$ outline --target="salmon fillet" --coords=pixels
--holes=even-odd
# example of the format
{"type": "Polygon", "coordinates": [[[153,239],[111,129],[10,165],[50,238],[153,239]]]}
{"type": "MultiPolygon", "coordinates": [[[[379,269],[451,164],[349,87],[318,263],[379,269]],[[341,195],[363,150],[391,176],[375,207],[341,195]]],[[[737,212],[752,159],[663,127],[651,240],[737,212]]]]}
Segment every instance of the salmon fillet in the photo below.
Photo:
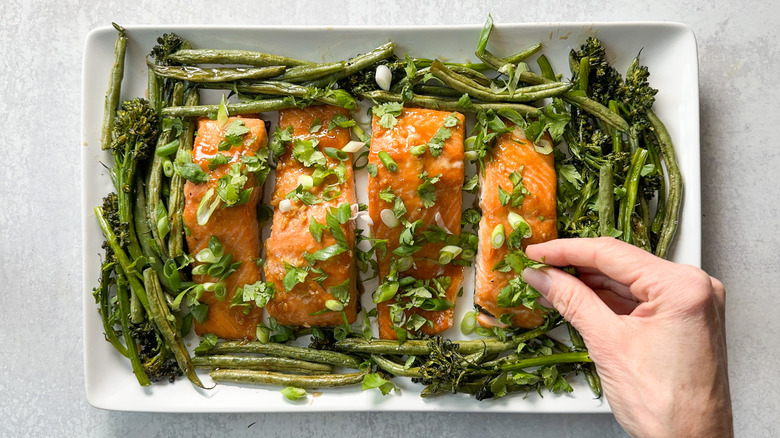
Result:
{"type": "MultiPolygon", "coordinates": [[[[402,246],[399,240],[406,227],[402,223],[392,227],[383,222],[382,210],[393,209],[396,201],[382,200],[381,194],[401,199],[406,210],[399,222],[412,223],[421,221],[414,235],[437,226],[459,236],[461,215],[461,193],[464,176],[464,149],[463,145],[464,115],[457,113],[405,107],[396,119],[397,123],[391,130],[381,127],[377,115],[373,117],[369,164],[377,166],[376,176],[368,178],[369,211],[374,239],[387,239],[387,252],[377,254],[380,285],[388,281],[392,262],[401,259],[392,252],[402,246]],[[411,153],[413,147],[428,144],[439,130],[445,128],[451,132],[443,143],[438,154],[430,147],[421,155],[416,156],[411,153]],[[431,178],[438,178],[429,192],[427,208],[420,192],[422,183],[431,178]],[[387,153],[399,167],[396,172],[389,171],[379,158],[382,152],[387,153]],[[436,193],[432,204],[430,192],[436,193]]],[[[445,293],[437,295],[449,302],[450,308],[442,310],[427,310],[417,307],[398,310],[409,305],[410,298],[401,298],[401,289],[393,298],[377,303],[379,337],[386,339],[397,339],[397,329],[415,333],[413,320],[422,321],[417,315],[426,321],[418,330],[426,334],[438,333],[453,326],[454,304],[463,279],[463,267],[452,264],[439,265],[439,252],[445,243],[420,242],[416,237],[414,245],[421,246],[411,256],[415,262],[409,269],[399,274],[400,279],[409,278],[431,282],[449,278],[449,284],[441,283],[445,293]]]]}
{"type": "MultiPolygon", "coordinates": [[[[250,173],[243,189],[253,188],[247,203],[228,207],[223,204],[216,209],[204,225],[198,225],[197,210],[201,201],[210,189],[215,189],[220,178],[226,174],[234,163],[239,163],[243,156],[266,155],[267,135],[264,121],[257,118],[241,117],[231,117],[222,129],[217,121],[202,117],[198,121],[197,135],[193,148],[193,161],[208,173],[208,182],[197,184],[187,181],[184,188],[185,198],[184,223],[189,231],[186,237],[189,254],[194,256],[203,249],[208,247],[211,236],[216,236],[222,244],[225,254],[231,254],[234,262],[241,262],[235,271],[223,280],[227,291],[226,297],[219,299],[213,293],[205,292],[199,300],[210,307],[204,323],[194,322],[197,335],[212,333],[223,339],[254,339],[257,325],[262,317],[262,310],[251,305],[247,314],[241,307],[231,307],[231,300],[237,288],[260,281],[260,268],[255,264],[260,254],[260,230],[258,224],[256,207],[262,196],[262,188],[256,186],[255,176],[250,173]],[[237,120],[241,120],[249,132],[244,134],[241,144],[220,152],[219,146],[225,139],[225,131],[237,120]],[[210,170],[208,160],[220,153],[228,159],[228,163],[219,165],[210,170]]],[[[197,283],[216,282],[220,279],[204,275],[193,275],[193,281],[197,283]]]]}
{"type": "MultiPolygon", "coordinates": [[[[343,251],[324,260],[314,260],[313,264],[304,258],[340,244],[328,226],[327,216],[334,213],[341,204],[356,205],[354,181],[351,154],[343,161],[325,154],[326,148],[334,148],[340,151],[350,140],[350,129],[337,127],[328,130],[329,121],[337,114],[348,116],[348,110],[333,106],[311,106],[304,109],[287,109],[279,111],[279,130],[292,128],[293,142],[289,143],[286,153],[277,162],[275,186],[272,199],[274,210],[271,235],[265,242],[266,257],[265,270],[266,280],[275,283],[276,294],[266,305],[267,312],[281,324],[293,326],[336,326],[344,323],[344,318],[350,323],[355,321],[357,315],[358,297],[354,255],[355,233],[353,220],[333,224],[343,235],[343,251]],[[342,165],[341,176],[329,175],[318,185],[304,191],[313,196],[314,204],[310,205],[299,199],[290,199],[291,207],[288,212],[280,210],[280,203],[299,186],[299,178],[303,175],[314,176],[316,165],[308,167],[294,156],[296,141],[305,141],[316,139],[315,150],[323,153],[327,169],[335,169],[342,165]],[[285,277],[289,281],[296,271],[306,276],[289,290],[285,287],[285,277]],[[323,227],[319,242],[309,229],[313,219],[323,227]],[[341,302],[344,312],[329,310],[325,303],[332,300],[341,302]]],[[[305,161],[306,154],[298,155],[305,161]]]]}
{"type": "Polygon", "coordinates": [[[553,153],[543,154],[536,151],[532,141],[528,140],[521,129],[516,128],[511,132],[501,136],[485,161],[484,173],[481,179],[480,207],[483,213],[479,225],[479,244],[476,262],[476,277],[474,303],[481,311],[477,321],[483,326],[504,325],[497,320],[506,313],[513,326],[527,328],[537,327],[544,322],[544,312],[538,309],[530,309],[524,306],[502,307],[498,305],[498,295],[518,274],[512,271],[502,272],[494,269],[509,252],[507,243],[496,249],[491,246],[491,235],[496,225],[503,225],[507,237],[512,230],[508,217],[510,211],[519,214],[530,226],[531,236],[522,240],[522,248],[530,244],[542,242],[557,238],[556,211],[556,176],[553,153]],[[499,187],[512,194],[513,183],[508,176],[513,172],[521,173],[523,185],[528,192],[519,207],[512,207],[511,203],[501,204],[499,196],[499,187]]]}

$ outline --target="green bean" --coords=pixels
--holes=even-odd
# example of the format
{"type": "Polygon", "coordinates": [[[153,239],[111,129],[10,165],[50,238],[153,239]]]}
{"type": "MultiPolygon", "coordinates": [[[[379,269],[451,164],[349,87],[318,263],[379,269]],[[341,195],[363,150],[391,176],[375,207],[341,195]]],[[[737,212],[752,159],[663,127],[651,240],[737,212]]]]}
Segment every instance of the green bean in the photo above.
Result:
{"type": "MultiPolygon", "coordinates": [[[[568,91],[560,96],[563,100],[576,105],[585,111],[593,115],[601,120],[612,128],[617,129],[622,132],[629,133],[629,125],[623,118],[609,110],[607,107],[589,98],[584,93],[578,91],[568,91]]],[[[520,81],[533,84],[539,84],[555,82],[533,73],[529,71],[525,71],[520,74],[520,81]]]]}
{"type": "Polygon", "coordinates": [[[395,43],[391,41],[378,47],[370,52],[357,56],[348,62],[346,67],[341,71],[336,73],[329,77],[320,79],[307,83],[306,85],[322,88],[327,86],[333,81],[339,80],[349,76],[380,61],[391,57],[394,53],[395,43]]]}
{"type": "MultiPolygon", "coordinates": [[[[464,66],[460,64],[454,64],[445,62],[441,62],[454,72],[459,74],[474,83],[484,86],[489,86],[491,81],[492,80],[479,71],[464,66]]],[[[424,68],[418,69],[411,81],[412,84],[417,84],[430,74],[430,66],[424,68]]],[[[399,81],[399,86],[403,86],[404,82],[409,80],[403,77],[402,81],[399,81]]],[[[430,61],[432,64],[433,60],[430,61]]],[[[391,91],[396,91],[395,89],[391,91]]]]}
{"type": "Polygon", "coordinates": [[[598,210],[599,220],[599,233],[602,237],[611,235],[612,231],[615,227],[614,202],[614,179],[612,163],[608,162],[601,165],[599,172],[598,210]]]}
{"type": "Polygon", "coordinates": [[[568,91],[574,84],[552,81],[526,87],[517,88],[513,93],[505,92],[498,93],[486,87],[474,83],[470,83],[462,77],[453,72],[437,60],[431,67],[431,72],[446,84],[455,89],[476,98],[487,101],[520,102],[529,102],[550,97],[558,96],[568,91]]]}
{"type": "MultiPolygon", "coordinates": [[[[145,214],[147,209],[145,193],[142,180],[137,178],[136,185],[136,199],[133,217],[142,250],[147,263],[158,272],[163,272],[163,262],[151,244],[154,240],[149,222],[146,218],[145,214]]],[[[167,279],[162,276],[161,281],[166,289],[170,291],[174,291],[167,279]]]]}
{"type": "Polygon", "coordinates": [[[587,351],[584,352],[576,352],[560,353],[542,356],[526,358],[508,362],[500,365],[498,368],[502,371],[515,371],[533,367],[569,363],[593,363],[587,351]]]}
{"type": "MultiPolygon", "coordinates": [[[[621,152],[623,149],[623,145],[622,132],[616,129],[610,128],[607,130],[611,131],[612,142],[613,152],[621,152]]],[[[608,107],[610,111],[616,114],[620,114],[617,101],[611,99],[608,103],[608,107]]]]}
{"type": "Polygon", "coordinates": [[[648,148],[650,161],[655,167],[660,177],[660,186],[657,193],[657,205],[652,222],[650,226],[650,230],[656,238],[660,231],[662,226],[665,213],[666,201],[666,183],[667,175],[661,161],[659,147],[652,138],[647,138],[653,135],[646,132],[645,139],[645,143],[648,148]]]}
{"type": "Polygon", "coordinates": [[[399,94],[382,91],[377,90],[360,94],[363,98],[370,99],[376,102],[400,102],[410,106],[442,110],[447,111],[474,112],[491,109],[497,111],[504,109],[509,109],[514,110],[524,115],[534,115],[538,113],[539,109],[532,106],[516,103],[490,102],[472,102],[470,106],[466,107],[458,105],[458,100],[452,100],[435,97],[419,95],[414,95],[409,101],[404,101],[403,97],[399,94]]]}
{"type": "MultiPolygon", "coordinates": [[[[243,103],[233,103],[225,105],[229,114],[234,115],[249,114],[253,114],[272,111],[277,111],[281,109],[292,108],[296,107],[296,103],[287,99],[278,98],[272,99],[259,100],[243,103]]],[[[216,115],[219,109],[219,104],[214,105],[175,106],[162,109],[161,114],[168,117],[194,117],[216,115]]]]}
{"type": "Polygon", "coordinates": [[[556,80],[556,76],[550,63],[548,59],[545,55],[540,55],[537,60],[537,64],[538,64],[543,77],[550,80],[556,80]]]}
{"type": "Polygon", "coordinates": [[[345,70],[347,65],[343,60],[339,62],[305,65],[293,67],[288,69],[282,73],[271,77],[275,80],[295,83],[316,80],[345,70]]]}
{"type": "Polygon", "coordinates": [[[292,386],[305,389],[331,387],[336,387],[352,385],[361,383],[367,371],[355,373],[318,375],[308,376],[280,373],[267,371],[245,370],[220,369],[211,372],[209,375],[215,382],[226,382],[281,386],[292,386]]]}
{"type": "Polygon", "coordinates": [[[415,367],[406,369],[403,365],[397,363],[387,358],[377,354],[372,354],[370,357],[378,367],[384,371],[400,377],[421,377],[419,367],[415,367]]]}
{"type": "MultiPolygon", "coordinates": [[[[599,399],[602,395],[602,389],[600,379],[594,364],[584,364],[583,369],[586,377],[586,381],[594,394],[599,399]]],[[[578,331],[571,324],[567,323],[567,327],[572,345],[575,350],[587,350],[586,346],[583,339],[578,331]]]]}
{"type": "Polygon", "coordinates": [[[247,342],[228,341],[218,343],[205,353],[196,353],[199,355],[207,355],[231,353],[240,353],[263,354],[320,363],[324,363],[349,368],[358,369],[362,361],[353,356],[343,353],[326,350],[319,350],[288,345],[270,342],[266,343],[262,343],[257,341],[247,342]]]}
{"type": "Polygon", "coordinates": [[[216,355],[214,356],[197,356],[193,358],[193,365],[197,368],[217,368],[274,371],[283,371],[301,374],[327,374],[333,372],[333,366],[328,364],[324,364],[286,358],[245,356],[223,355],[216,355]]]}
{"type": "Polygon", "coordinates": [[[312,97],[315,101],[336,106],[341,106],[339,100],[329,95],[324,90],[281,81],[259,81],[261,82],[243,83],[218,83],[204,84],[203,88],[214,89],[234,90],[241,93],[247,93],[271,95],[290,96],[305,98],[312,97]]]}
{"type": "Polygon", "coordinates": [[[169,55],[167,59],[174,62],[187,65],[198,64],[230,64],[249,65],[258,67],[269,66],[289,66],[308,65],[312,62],[294,59],[278,55],[253,51],[241,50],[219,49],[183,49],[169,55]]]}
{"type": "MultiPolygon", "coordinates": [[[[394,340],[375,339],[369,340],[358,338],[347,338],[336,342],[335,349],[355,353],[380,354],[407,355],[428,355],[432,352],[426,340],[407,340],[402,343],[394,340]]],[[[452,342],[459,345],[458,352],[465,355],[482,352],[487,355],[513,349],[521,343],[544,334],[561,323],[556,322],[516,335],[510,339],[503,341],[496,338],[490,338],[474,340],[454,341],[452,342]]]]}
{"type": "Polygon", "coordinates": [[[439,97],[460,98],[463,93],[459,91],[449,87],[421,84],[419,84],[413,87],[414,93],[425,95],[435,96],[439,97]]]}
{"type": "Polygon", "coordinates": [[[130,308],[127,285],[127,278],[122,271],[121,265],[117,273],[116,290],[116,296],[119,308],[120,318],[120,324],[125,342],[126,346],[126,350],[132,366],[133,372],[141,386],[149,386],[151,383],[148,378],[143,367],[130,327],[130,308]]]}
{"type": "Polygon", "coordinates": [[[509,62],[493,54],[487,50],[478,51],[476,53],[477,57],[481,59],[484,63],[494,70],[498,71],[505,66],[509,62]]]}
{"type": "Polygon", "coordinates": [[[109,321],[111,311],[110,304],[109,289],[111,285],[111,275],[114,267],[110,263],[102,266],[99,284],[93,294],[99,306],[98,308],[103,326],[106,339],[110,342],[119,353],[126,357],[129,357],[126,347],[120,341],[113,326],[109,321]]]}
{"type": "Polygon", "coordinates": [[[659,239],[655,249],[655,255],[665,258],[676,233],[679,221],[680,208],[682,200],[683,188],[682,175],[679,168],[671,136],[663,123],[653,110],[647,111],[647,117],[658,140],[663,158],[669,173],[669,189],[665,206],[664,219],[659,235],[659,239]]]}
{"type": "Polygon", "coordinates": [[[193,363],[188,352],[181,335],[177,329],[170,324],[174,318],[169,309],[166,303],[164,294],[160,285],[158,276],[155,270],[151,268],[147,268],[143,273],[145,287],[149,297],[150,310],[149,315],[173,354],[181,370],[187,376],[191,383],[201,388],[204,388],[203,384],[195,373],[193,363]]]}
{"type": "Polygon", "coordinates": [[[581,58],[579,64],[577,85],[579,90],[587,93],[589,78],[589,69],[590,71],[589,57],[585,56],[586,57],[581,58]]]}
{"type": "Polygon", "coordinates": [[[620,201],[618,217],[618,230],[622,232],[622,237],[625,242],[632,243],[631,220],[631,215],[636,205],[639,186],[640,173],[648,154],[647,150],[638,148],[633,154],[624,185],[627,194],[620,201]]]}
{"type": "MultiPolygon", "coordinates": [[[[184,229],[183,214],[185,205],[184,192],[185,179],[180,174],[174,174],[171,180],[171,186],[168,204],[168,211],[170,222],[170,232],[168,242],[168,252],[171,257],[176,257],[184,253],[183,234],[184,229]]],[[[196,128],[196,120],[190,120],[186,124],[179,138],[179,151],[191,151],[193,146],[194,136],[196,128]]],[[[192,88],[187,95],[185,105],[197,105],[199,101],[199,93],[196,88],[192,88]]]]}
{"type": "MultiPolygon", "coordinates": [[[[146,217],[156,243],[157,250],[164,262],[169,258],[168,246],[164,238],[159,235],[157,228],[157,207],[161,200],[161,194],[163,187],[163,169],[164,159],[155,153],[148,171],[146,182],[146,196],[147,200],[146,217]]],[[[172,90],[170,104],[173,105],[181,105],[183,102],[184,84],[180,82],[176,82],[172,90]]],[[[161,131],[158,138],[157,147],[169,143],[171,139],[171,131],[161,131]]],[[[158,112],[162,110],[162,106],[168,103],[160,101],[159,105],[158,112]]]]}
{"type": "Polygon", "coordinates": [[[637,211],[632,214],[631,220],[631,224],[633,240],[633,244],[649,252],[652,252],[652,247],[649,236],[648,224],[650,223],[649,214],[649,205],[647,200],[640,194],[638,197],[637,211]]]}
{"type": "Polygon", "coordinates": [[[110,77],[108,90],[105,98],[104,113],[101,135],[101,148],[105,150],[109,149],[111,142],[111,130],[116,111],[119,105],[121,89],[121,83],[123,78],[127,40],[124,28],[112,22],[113,27],[119,32],[115,43],[114,58],[110,77]]]}
{"type": "Polygon", "coordinates": [[[273,77],[282,74],[288,68],[284,66],[259,67],[255,68],[228,67],[210,68],[206,68],[187,66],[164,66],[155,64],[147,59],[147,65],[158,76],[180,80],[194,82],[219,82],[252,79],[259,79],[273,77]]]}
{"type": "Polygon", "coordinates": [[[160,85],[160,80],[158,76],[154,73],[153,69],[149,68],[147,70],[147,85],[149,106],[159,114],[162,104],[161,92],[160,85]]]}
{"type": "Polygon", "coordinates": [[[139,298],[145,310],[149,313],[149,303],[143,286],[139,281],[140,274],[138,273],[136,263],[130,260],[127,254],[119,243],[115,234],[108,222],[106,218],[102,207],[95,207],[94,211],[100,227],[106,239],[106,242],[114,253],[120,268],[127,277],[127,281],[133,291],[139,298]]]}

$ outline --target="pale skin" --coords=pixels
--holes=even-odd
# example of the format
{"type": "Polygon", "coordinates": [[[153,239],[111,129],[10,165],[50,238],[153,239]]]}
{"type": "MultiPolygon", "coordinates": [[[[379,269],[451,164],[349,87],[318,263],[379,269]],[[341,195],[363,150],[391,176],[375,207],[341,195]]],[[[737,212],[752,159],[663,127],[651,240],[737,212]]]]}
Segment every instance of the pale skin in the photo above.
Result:
{"type": "Polygon", "coordinates": [[[582,335],[602,381],[604,392],[617,420],[630,435],[637,437],[733,437],[732,418],[727,369],[724,309],[725,291],[721,282],[697,268],[660,259],[643,250],[611,238],[591,239],[560,239],[526,247],[526,255],[552,266],[575,266],[580,276],[575,277],[555,268],[525,269],[522,277],[540,292],[582,335]]]}

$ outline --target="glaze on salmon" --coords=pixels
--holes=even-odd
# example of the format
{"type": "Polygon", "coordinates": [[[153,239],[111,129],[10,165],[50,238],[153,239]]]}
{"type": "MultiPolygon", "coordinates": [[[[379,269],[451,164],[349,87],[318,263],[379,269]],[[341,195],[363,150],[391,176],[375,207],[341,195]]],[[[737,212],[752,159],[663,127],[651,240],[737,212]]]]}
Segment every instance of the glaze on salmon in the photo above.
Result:
{"type": "Polygon", "coordinates": [[[374,239],[387,239],[387,252],[377,254],[380,284],[387,283],[393,262],[398,263],[403,256],[392,253],[403,246],[400,240],[406,224],[414,223],[419,220],[421,224],[416,229],[414,246],[420,246],[419,250],[410,255],[413,261],[411,267],[399,273],[399,282],[414,279],[432,282],[449,278],[449,283],[438,297],[447,301],[450,307],[443,310],[426,310],[416,307],[399,310],[410,302],[410,298],[401,298],[401,289],[394,297],[377,303],[379,337],[392,340],[398,337],[397,330],[414,335],[417,331],[428,334],[435,334],[447,329],[453,324],[454,304],[463,279],[463,267],[452,264],[439,265],[439,252],[445,243],[420,242],[419,236],[422,232],[436,227],[459,236],[461,215],[461,192],[464,176],[464,150],[463,146],[464,116],[460,114],[426,109],[404,108],[391,129],[382,127],[377,116],[373,117],[369,164],[377,167],[376,176],[370,176],[368,184],[369,208],[374,239]],[[398,219],[399,224],[391,227],[383,221],[383,210],[393,210],[397,201],[388,201],[390,195],[401,200],[406,211],[398,219]],[[380,157],[383,152],[388,154],[399,168],[394,172],[387,168],[380,157]],[[430,142],[441,128],[450,130],[445,139],[432,147],[430,142]],[[422,154],[412,155],[413,148],[428,144],[422,154]],[[435,177],[436,182],[421,190],[421,185],[435,177]],[[426,194],[430,206],[426,206],[421,191],[426,194]],[[415,320],[422,325],[415,331],[415,320]]]}
{"type": "MultiPolygon", "coordinates": [[[[267,157],[267,135],[264,121],[257,118],[243,117],[231,117],[224,126],[220,127],[218,121],[202,118],[198,119],[197,134],[192,150],[193,162],[199,165],[208,175],[208,182],[198,184],[187,181],[184,188],[185,198],[184,222],[188,230],[186,237],[189,254],[193,257],[203,249],[208,247],[211,236],[216,236],[222,244],[225,254],[231,254],[234,262],[241,262],[235,271],[223,280],[227,293],[223,299],[218,299],[212,292],[204,292],[200,300],[210,307],[204,323],[194,322],[197,335],[212,333],[223,339],[254,339],[257,325],[262,319],[262,310],[251,305],[247,314],[242,307],[231,307],[231,301],[237,288],[260,281],[260,269],[255,261],[260,257],[260,231],[257,219],[257,205],[262,196],[262,184],[258,185],[254,174],[248,173],[244,189],[252,188],[248,201],[242,204],[231,206],[220,205],[203,226],[198,224],[197,211],[202,199],[212,190],[211,199],[215,199],[214,191],[220,178],[226,175],[233,164],[241,162],[242,157],[253,156],[267,157]],[[225,140],[225,132],[236,120],[240,120],[250,131],[243,136],[240,144],[219,152],[219,144],[225,140]],[[227,158],[228,162],[209,169],[209,160],[220,153],[227,158]]],[[[218,282],[218,278],[202,275],[193,275],[193,281],[197,283],[218,282]]]]}
{"type": "Polygon", "coordinates": [[[356,205],[355,189],[351,154],[346,154],[345,161],[325,154],[330,147],[340,151],[350,140],[349,129],[335,126],[329,129],[330,120],[337,115],[350,116],[346,109],[333,106],[311,106],[304,109],[286,109],[279,111],[279,130],[292,129],[293,141],[289,142],[286,152],[277,161],[275,185],[272,200],[274,211],[271,235],[265,242],[266,257],[265,270],[266,280],[275,283],[276,295],[266,306],[267,312],[281,324],[293,326],[334,326],[354,322],[357,316],[358,294],[354,256],[355,233],[353,220],[337,224],[346,245],[340,253],[324,260],[309,261],[305,258],[340,243],[327,226],[327,216],[344,204],[350,207],[356,205]],[[324,156],[327,169],[340,169],[309,189],[300,189],[301,176],[315,176],[317,165],[306,167],[308,154],[295,154],[297,142],[306,142],[315,139],[314,149],[324,156]],[[304,269],[305,280],[296,284],[288,291],[285,286],[285,277],[294,273],[304,269]],[[309,229],[313,220],[323,227],[319,242],[309,229]],[[328,301],[341,303],[344,311],[332,310],[327,307],[328,301]],[[289,210],[283,212],[279,205],[284,201],[289,202],[289,210]],[[298,189],[302,196],[285,199],[298,189]]]}
{"type": "Polygon", "coordinates": [[[517,213],[530,225],[531,236],[522,240],[522,248],[530,244],[542,242],[557,238],[556,217],[556,176],[553,153],[543,154],[536,151],[532,142],[526,138],[522,130],[516,127],[513,131],[500,137],[485,161],[484,173],[481,177],[480,207],[483,213],[479,225],[479,246],[476,263],[476,280],[474,296],[474,303],[481,310],[478,320],[482,326],[491,327],[496,325],[505,326],[497,320],[506,313],[513,326],[527,328],[537,327],[544,322],[544,312],[538,309],[533,310],[523,306],[504,307],[498,306],[498,294],[518,274],[514,272],[500,272],[494,269],[510,251],[506,243],[496,249],[491,246],[491,235],[497,225],[502,224],[507,235],[513,230],[507,217],[511,211],[517,213]],[[510,203],[502,205],[499,196],[499,187],[511,193],[514,188],[509,176],[513,171],[522,175],[522,184],[528,192],[519,207],[512,207],[510,203]]]}

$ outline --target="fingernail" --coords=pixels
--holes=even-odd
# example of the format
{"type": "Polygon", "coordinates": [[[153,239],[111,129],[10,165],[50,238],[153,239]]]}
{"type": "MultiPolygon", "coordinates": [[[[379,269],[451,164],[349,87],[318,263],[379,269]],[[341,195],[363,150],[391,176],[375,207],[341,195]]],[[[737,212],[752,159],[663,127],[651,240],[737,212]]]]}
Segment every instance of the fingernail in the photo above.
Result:
{"type": "Polygon", "coordinates": [[[551,279],[544,269],[525,268],[521,274],[524,281],[533,287],[542,294],[546,296],[550,289],[551,285],[551,279]]]}

